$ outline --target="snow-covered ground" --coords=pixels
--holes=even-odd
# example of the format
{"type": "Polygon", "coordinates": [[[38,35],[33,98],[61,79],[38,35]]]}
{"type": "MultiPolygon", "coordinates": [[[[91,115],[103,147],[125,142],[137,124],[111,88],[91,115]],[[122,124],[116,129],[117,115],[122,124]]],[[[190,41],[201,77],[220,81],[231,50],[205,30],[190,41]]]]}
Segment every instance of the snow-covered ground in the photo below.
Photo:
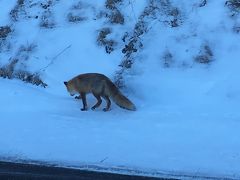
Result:
{"type": "MultiPolygon", "coordinates": [[[[151,30],[141,37],[144,48],[137,53],[134,65],[124,76],[125,88],[121,91],[137,105],[137,112],[131,112],[120,108],[113,104],[110,112],[104,112],[100,109],[94,111],[80,112],[82,102],[69,96],[63,82],[78,74],[86,72],[98,72],[103,73],[112,79],[124,55],[120,52],[125,43],[120,41],[124,32],[132,29],[137,18],[141,13],[148,1],[126,3],[122,5],[122,10],[125,14],[125,25],[109,25],[104,18],[95,20],[98,9],[104,9],[104,0],[99,1],[95,4],[88,4],[82,13],[90,19],[77,24],[66,22],[66,16],[74,1],[56,2],[53,9],[56,27],[49,29],[39,28],[39,21],[35,19],[23,19],[13,24],[15,30],[10,39],[13,47],[8,51],[0,52],[0,65],[6,63],[9,58],[15,55],[21,45],[33,44],[37,46],[23,66],[30,71],[35,72],[40,71],[42,79],[49,85],[46,89],[16,80],[0,79],[0,159],[24,159],[49,162],[70,166],[79,166],[92,165],[105,168],[113,168],[137,170],[152,173],[196,176],[240,178],[240,89],[238,72],[239,68],[240,36],[231,29],[237,22],[229,16],[228,8],[224,6],[225,1],[220,0],[209,1],[206,6],[200,8],[196,5],[199,1],[172,1],[173,5],[179,8],[182,12],[182,23],[179,27],[171,28],[165,25],[160,20],[150,24],[151,30]],[[115,31],[111,36],[119,41],[116,50],[109,54],[96,43],[97,33],[100,28],[109,26],[115,31]],[[206,44],[211,47],[213,55],[213,61],[208,64],[200,64],[193,60],[199,53],[201,48],[206,44]],[[171,58],[168,67],[164,67],[163,57],[166,52],[171,52],[171,58]]],[[[0,14],[0,25],[6,25],[10,22],[8,13],[14,7],[15,1],[1,0],[0,6],[7,6],[0,14]]],[[[28,14],[34,15],[42,14],[38,7],[34,6],[26,10],[28,14]]],[[[92,106],[96,100],[89,94],[87,103],[92,106]]]]}

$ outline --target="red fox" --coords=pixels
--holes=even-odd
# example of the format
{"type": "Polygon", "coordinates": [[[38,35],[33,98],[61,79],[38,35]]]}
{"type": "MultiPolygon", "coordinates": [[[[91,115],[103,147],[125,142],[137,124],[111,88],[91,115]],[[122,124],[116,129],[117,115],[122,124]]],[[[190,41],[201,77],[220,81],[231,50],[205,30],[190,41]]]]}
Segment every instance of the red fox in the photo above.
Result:
{"type": "Polygon", "coordinates": [[[81,108],[82,111],[86,111],[87,109],[86,93],[92,93],[95,97],[97,99],[97,103],[90,109],[94,110],[101,105],[102,101],[101,97],[104,98],[107,103],[107,106],[102,110],[105,111],[109,111],[110,109],[111,103],[110,98],[119,106],[122,108],[134,111],[136,110],[136,106],[126,97],[122,94],[119,90],[109,78],[102,74],[96,73],[88,73],[84,74],[81,74],[64,83],[67,89],[71,96],[74,96],[75,94],[79,94],[81,95],[74,97],[78,99],[82,98],[83,108],[81,108]]]}

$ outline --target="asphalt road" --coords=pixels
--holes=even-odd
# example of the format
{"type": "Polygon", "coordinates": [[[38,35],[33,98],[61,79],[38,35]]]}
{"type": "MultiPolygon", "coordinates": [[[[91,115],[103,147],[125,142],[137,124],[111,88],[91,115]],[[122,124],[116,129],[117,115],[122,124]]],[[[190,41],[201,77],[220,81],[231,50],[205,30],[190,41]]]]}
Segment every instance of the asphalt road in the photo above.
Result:
{"type": "Polygon", "coordinates": [[[58,180],[172,180],[174,179],[160,178],[138,176],[124,175],[109,173],[98,172],[82,170],[66,168],[50,166],[40,165],[36,165],[20,163],[4,162],[0,161],[0,180],[5,180],[3,179],[12,180],[17,180],[21,179],[28,180],[32,179],[35,180],[45,179],[58,180]]]}

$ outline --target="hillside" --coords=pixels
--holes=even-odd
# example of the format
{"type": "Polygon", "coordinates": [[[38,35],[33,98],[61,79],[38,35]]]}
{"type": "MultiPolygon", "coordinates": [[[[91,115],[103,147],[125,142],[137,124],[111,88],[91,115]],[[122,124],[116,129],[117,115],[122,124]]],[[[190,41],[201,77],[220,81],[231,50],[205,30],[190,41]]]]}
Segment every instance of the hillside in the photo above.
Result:
{"type": "MultiPolygon", "coordinates": [[[[240,175],[240,130],[240,89],[238,73],[240,65],[239,59],[240,45],[240,23],[239,19],[240,5],[239,0],[138,0],[100,0],[93,2],[84,0],[80,1],[40,0],[36,1],[14,0],[1,0],[0,23],[0,114],[0,159],[15,161],[42,161],[67,166],[137,174],[145,174],[157,176],[210,177],[239,179],[240,175]],[[80,111],[82,102],[69,96],[63,83],[75,76],[87,72],[102,73],[109,77],[120,89],[124,94],[136,104],[137,111],[133,112],[122,109],[113,103],[110,112],[102,112],[103,105],[97,110],[84,112],[80,111]]],[[[95,103],[95,98],[91,95],[87,96],[89,107],[95,103]]]]}

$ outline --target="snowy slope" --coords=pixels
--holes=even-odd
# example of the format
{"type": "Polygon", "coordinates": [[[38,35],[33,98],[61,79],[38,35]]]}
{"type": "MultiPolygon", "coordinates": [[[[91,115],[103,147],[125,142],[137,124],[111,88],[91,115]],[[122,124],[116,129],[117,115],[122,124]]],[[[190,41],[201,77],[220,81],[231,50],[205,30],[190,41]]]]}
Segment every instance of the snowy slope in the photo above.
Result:
{"type": "MultiPolygon", "coordinates": [[[[137,105],[137,112],[131,112],[120,108],[113,104],[110,112],[104,112],[100,109],[94,111],[80,112],[81,102],[69,96],[64,86],[63,82],[78,74],[86,72],[98,72],[103,73],[113,79],[124,56],[121,51],[125,44],[121,39],[125,32],[132,32],[136,22],[149,1],[124,1],[119,7],[124,14],[125,20],[124,25],[109,23],[106,18],[97,18],[100,11],[105,11],[103,0],[92,3],[83,0],[83,8],[75,10],[87,19],[77,23],[71,23],[67,21],[67,15],[72,9],[75,1],[55,1],[51,6],[54,28],[39,28],[40,18],[26,18],[26,14],[31,17],[40,16],[46,11],[39,5],[27,4],[25,10],[20,15],[20,20],[13,22],[9,17],[9,12],[15,5],[15,1],[9,1],[1,0],[0,5],[6,7],[0,14],[0,26],[9,25],[15,30],[8,39],[11,48],[0,52],[0,65],[6,64],[11,57],[23,57],[18,54],[19,47],[33,44],[34,48],[29,54],[29,58],[17,67],[33,72],[39,72],[43,80],[49,85],[46,89],[16,80],[0,79],[0,115],[0,159],[26,159],[60,164],[64,166],[87,167],[96,166],[110,170],[112,168],[130,170],[135,173],[142,171],[151,175],[181,175],[185,177],[195,176],[240,178],[240,120],[240,114],[238,108],[240,104],[240,89],[238,73],[240,47],[239,43],[240,37],[232,28],[238,24],[237,19],[231,18],[229,9],[224,5],[225,1],[211,0],[204,7],[199,7],[199,1],[171,1],[172,5],[180,10],[180,25],[173,28],[166,24],[167,19],[161,13],[147,19],[148,31],[140,37],[143,48],[133,55],[135,59],[133,66],[124,73],[125,86],[121,91],[137,105]],[[103,27],[111,27],[113,32],[108,38],[113,38],[117,43],[114,51],[110,54],[106,53],[104,47],[98,46],[96,41],[99,30],[103,27]],[[196,57],[200,57],[206,46],[211,47],[211,62],[205,64],[195,61],[196,57]]],[[[94,105],[95,99],[89,94],[88,99],[89,105],[94,105]]]]}

